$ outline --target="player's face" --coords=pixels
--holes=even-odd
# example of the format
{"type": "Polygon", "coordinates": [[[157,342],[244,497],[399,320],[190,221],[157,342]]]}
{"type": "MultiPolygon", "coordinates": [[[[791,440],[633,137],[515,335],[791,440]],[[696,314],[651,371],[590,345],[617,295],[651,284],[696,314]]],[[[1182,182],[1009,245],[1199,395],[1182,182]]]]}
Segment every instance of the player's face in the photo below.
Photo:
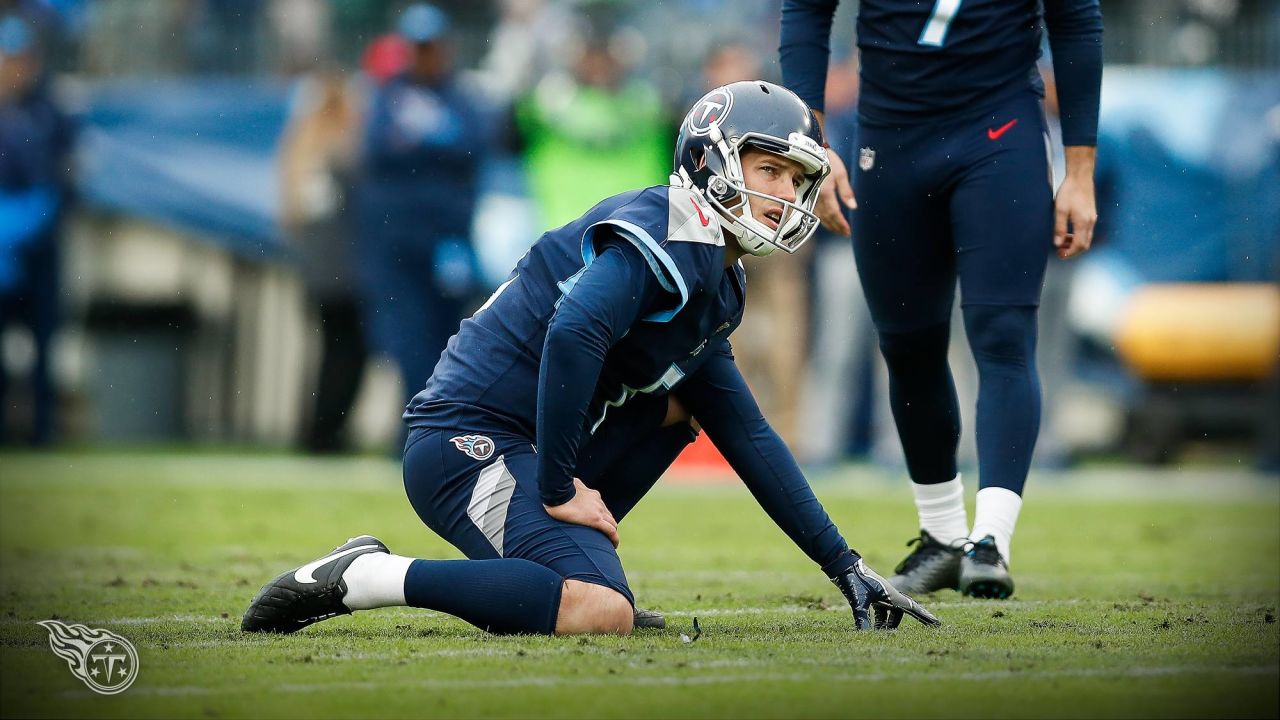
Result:
{"type": "MultiPolygon", "coordinates": [[[[745,186],[750,190],[772,196],[790,202],[795,202],[798,189],[805,180],[803,167],[796,161],[761,150],[747,148],[741,156],[745,186]]],[[[759,198],[752,198],[750,205],[753,217],[775,231],[782,220],[784,208],[781,204],[759,198]]]]}

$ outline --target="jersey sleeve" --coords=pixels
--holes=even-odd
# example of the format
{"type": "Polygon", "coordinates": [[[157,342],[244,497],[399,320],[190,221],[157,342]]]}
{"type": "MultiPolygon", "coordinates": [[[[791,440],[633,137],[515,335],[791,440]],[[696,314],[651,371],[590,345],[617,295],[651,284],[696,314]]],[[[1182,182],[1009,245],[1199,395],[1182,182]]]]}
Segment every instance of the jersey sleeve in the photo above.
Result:
{"type": "Polygon", "coordinates": [[[830,578],[847,570],[854,560],[847,544],[813,492],[790,451],[765,419],[734,361],[728,342],[723,340],[703,366],[674,391],[696,419],[768,515],[830,578]]]}
{"type": "Polygon", "coordinates": [[[653,322],[666,322],[676,315],[692,296],[701,290],[707,277],[719,277],[715,265],[723,262],[723,238],[711,206],[695,192],[677,187],[657,187],[648,189],[604,219],[588,227],[582,236],[583,263],[589,267],[609,237],[618,237],[633,245],[641,254],[666,293],[670,300],[640,319],[653,322]]]}
{"type": "Polygon", "coordinates": [[[548,327],[540,366],[536,424],[537,467],[539,491],[545,505],[561,505],[574,497],[573,475],[591,401],[607,352],[656,301],[661,292],[640,254],[614,240],[604,245],[600,257],[586,267],[562,299],[548,327]]]}
{"type": "Polygon", "coordinates": [[[1098,0],[1045,0],[1044,9],[1058,99],[1064,146],[1096,146],[1103,61],[1102,41],[1103,23],[1098,0]]]}
{"type": "Polygon", "coordinates": [[[782,4],[779,55],[783,84],[794,92],[814,110],[821,112],[824,108],[826,75],[828,70],[830,33],[838,0],[784,0],[782,4]]]}

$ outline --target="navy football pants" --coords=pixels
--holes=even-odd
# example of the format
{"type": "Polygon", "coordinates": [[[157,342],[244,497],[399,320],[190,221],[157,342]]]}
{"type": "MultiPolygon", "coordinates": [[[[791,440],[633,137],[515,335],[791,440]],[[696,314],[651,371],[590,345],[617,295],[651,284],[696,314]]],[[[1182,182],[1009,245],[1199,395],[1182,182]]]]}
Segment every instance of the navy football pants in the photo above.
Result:
{"type": "MultiPolygon", "coordinates": [[[[602,532],[585,526],[561,522],[550,517],[541,503],[536,474],[536,453],[529,437],[479,428],[453,429],[419,428],[410,432],[404,458],[404,480],[409,501],[425,524],[472,559],[521,558],[548,567],[563,577],[613,588],[635,603],[616,550],[602,532]],[[463,436],[483,436],[491,445],[455,441],[463,436]]],[[[696,435],[687,422],[660,428],[667,411],[667,396],[638,395],[621,407],[614,409],[582,450],[576,475],[599,493],[619,523],[696,435]]]]}
{"type": "Polygon", "coordinates": [[[919,484],[942,482],[954,477],[960,418],[946,355],[950,317],[958,279],[968,335],[978,365],[980,381],[977,426],[981,486],[1002,486],[1021,493],[1039,425],[1039,386],[1034,364],[1035,318],[1047,261],[1052,250],[1053,202],[1046,127],[1040,98],[1028,89],[976,119],[899,127],[861,126],[849,169],[859,208],[851,214],[854,255],[890,374],[890,400],[912,479],[919,484]]]}

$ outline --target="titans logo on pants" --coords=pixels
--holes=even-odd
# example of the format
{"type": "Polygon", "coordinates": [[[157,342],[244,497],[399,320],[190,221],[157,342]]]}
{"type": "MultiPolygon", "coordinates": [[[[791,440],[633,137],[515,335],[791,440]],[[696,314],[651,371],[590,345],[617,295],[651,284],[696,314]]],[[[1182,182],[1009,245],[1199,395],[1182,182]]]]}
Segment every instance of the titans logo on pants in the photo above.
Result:
{"type": "Polygon", "coordinates": [[[495,446],[492,440],[486,436],[476,435],[463,435],[450,438],[451,442],[462,452],[476,460],[488,460],[493,454],[495,446]]]}

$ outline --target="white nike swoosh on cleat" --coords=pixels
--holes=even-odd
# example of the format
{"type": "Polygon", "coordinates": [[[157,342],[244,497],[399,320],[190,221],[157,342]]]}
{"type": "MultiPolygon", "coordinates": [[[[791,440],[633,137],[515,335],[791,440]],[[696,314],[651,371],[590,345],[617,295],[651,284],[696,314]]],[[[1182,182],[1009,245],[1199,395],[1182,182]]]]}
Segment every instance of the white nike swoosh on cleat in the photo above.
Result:
{"type": "Polygon", "coordinates": [[[374,549],[378,549],[379,545],[362,545],[357,547],[349,548],[341,552],[329,555],[300,567],[294,572],[294,577],[297,582],[308,584],[318,582],[311,573],[320,567],[346,555],[365,550],[374,549]]]}

